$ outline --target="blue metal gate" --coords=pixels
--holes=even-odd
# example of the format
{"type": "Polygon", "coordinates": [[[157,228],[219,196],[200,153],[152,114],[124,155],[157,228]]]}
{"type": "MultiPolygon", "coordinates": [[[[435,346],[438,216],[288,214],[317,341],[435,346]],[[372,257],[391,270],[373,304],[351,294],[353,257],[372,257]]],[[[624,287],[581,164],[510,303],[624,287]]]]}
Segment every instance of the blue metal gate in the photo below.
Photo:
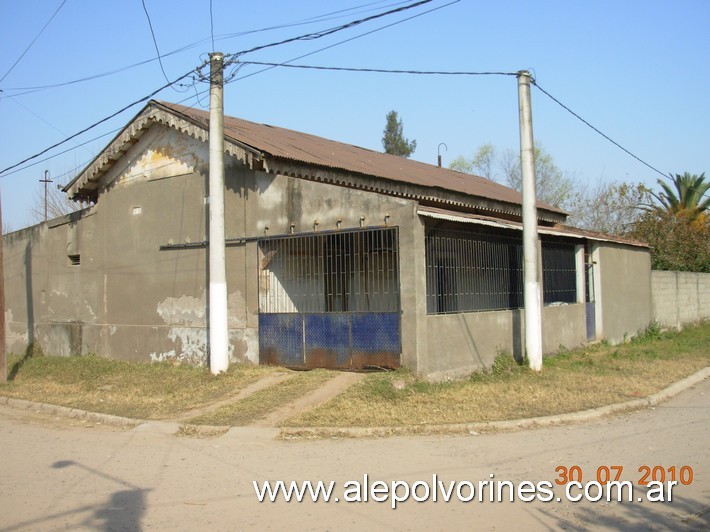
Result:
{"type": "Polygon", "coordinates": [[[400,330],[400,314],[392,312],[375,313],[267,314],[259,315],[259,335],[260,363],[296,368],[358,369],[373,367],[395,368],[400,366],[401,341],[400,330]]]}
{"type": "Polygon", "coordinates": [[[259,332],[260,363],[299,368],[360,369],[370,367],[399,367],[401,347],[398,246],[397,228],[376,228],[297,235],[259,240],[260,267],[259,288],[260,299],[259,332]]]}

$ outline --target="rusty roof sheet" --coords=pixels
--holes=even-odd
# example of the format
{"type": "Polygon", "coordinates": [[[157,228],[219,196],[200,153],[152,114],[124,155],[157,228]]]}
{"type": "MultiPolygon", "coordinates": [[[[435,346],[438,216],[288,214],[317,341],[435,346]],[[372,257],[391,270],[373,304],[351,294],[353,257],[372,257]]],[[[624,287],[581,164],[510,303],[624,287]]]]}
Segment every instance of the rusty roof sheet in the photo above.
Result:
{"type": "MultiPolygon", "coordinates": [[[[446,190],[520,206],[523,198],[519,192],[485,178],[363,148],[330,140],[313,135],[236,118],[224,116],[225,138],[253,148],[270,156],[317,166],[382,178],[393,181],[446,190]]],[[[209,112],[165,102],[151,102],[178,114],[204,128],[208,128],[209,112]]],[[[566,214],[563,210],[538,201],[538,209],[559,214],[566,214]]]]}
{"type": "MultiPolygon", "coordinates": [[[[522,222],[503,220],[489,216],[477,215],[427,206],[421,206],[416,210],[419,215],[443,220],[492,226],[505,229],[523,230],[522,222]]],[[[585,238],[591,240],[609,242],[631,246],[649,248],[648,244],[638,240],[586,230],[562,224],[556,224],[552,226],[538,226],[538,233],[547,235],[577,238],[585,238]]]]}

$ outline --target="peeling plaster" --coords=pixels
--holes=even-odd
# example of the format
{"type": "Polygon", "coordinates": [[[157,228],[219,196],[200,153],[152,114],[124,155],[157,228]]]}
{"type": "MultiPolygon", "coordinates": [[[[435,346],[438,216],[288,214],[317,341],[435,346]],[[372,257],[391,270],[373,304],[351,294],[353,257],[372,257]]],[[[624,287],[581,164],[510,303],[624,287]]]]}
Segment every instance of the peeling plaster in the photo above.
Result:
{"type": "MultiPolygon", "coordinates": [[[[10,350],[14,349],[16,344],[26,346],[29,342],[29,335],[26,327],[23,326],[24,332],[19,333],[14,331],[12,326],[15,322],[12,309],[7,309],[5,312],[6,336],[6,345],[9,351],[10,350]]],[[[25,325],[23,322],[21,325],[25,325]]]]}
{"type": "MultiPolygon", "coordinates": [[[[206,365],[208,361],[209,344],[208,331],[206,324],[206,290],[199,298],[192,296],[170,297],[159,303],[156,310],[169,329],[167,338],[174,343],[176,348],[163,352],[149,354],[151,361],[155,362],[171,360],[182,363],[206,365]]],[[[258,333],[256,329],[247,327],[245,298],[239,290],[228,295],[228,318],[229,336],[228,357],[231,362],[247,362],[258,363],[258,333]]]]}
{"type": "Polygon", "coordinates": [[[205,327],[206,303],[206,291],[203,291],[202,295],[199,299],[192,296],[184,295],[178,298],[169,297],[157,304],[157,312],[166,324],[171,325],[180,325],[192,327],[205,327]]]}

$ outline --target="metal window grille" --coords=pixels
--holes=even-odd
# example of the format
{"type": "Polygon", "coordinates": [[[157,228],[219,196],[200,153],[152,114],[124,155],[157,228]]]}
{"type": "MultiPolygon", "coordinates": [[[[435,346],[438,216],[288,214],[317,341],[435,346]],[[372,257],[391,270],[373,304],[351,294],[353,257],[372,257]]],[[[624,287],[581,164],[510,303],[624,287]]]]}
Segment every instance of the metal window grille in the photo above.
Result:
{"type": "MultiPolygon", "coordinates": [[[[515,309],[524,307],[523,282],[523,253],[521,237],[498,232],[485,233],[427,228],[426,233],[426,267],[427,313],[432,314],[515,309]]],[[[575,245],[564,242],[552,242],[542,240],[542,262],[544,303],[566,302],[570,303],[577,302],[575,245]]]]}
{"type": "Polygon", "coordinates": [[[545,304],[558,303],[575,303],[577,299],[577,281],[575,248],[574,244],[559,242],[548,242],[542,241],[543,292],[543,300],[545,304]]]}
{"type": "Polygon", "coordinates": [[[523,304],[522,239],[506,236],[449,230],[427,229],[425,238],[426,258],[427,312],[433,314],[520,308],[523,304]]]}
{"type": "Polygon", "coordinates": [[[260,276],[259,281],[259,305],[261,313],[378,312],[391,312],[399,310],[398,228],[386,228],[335,232],[264,239],[259,241],[260,276]]]}

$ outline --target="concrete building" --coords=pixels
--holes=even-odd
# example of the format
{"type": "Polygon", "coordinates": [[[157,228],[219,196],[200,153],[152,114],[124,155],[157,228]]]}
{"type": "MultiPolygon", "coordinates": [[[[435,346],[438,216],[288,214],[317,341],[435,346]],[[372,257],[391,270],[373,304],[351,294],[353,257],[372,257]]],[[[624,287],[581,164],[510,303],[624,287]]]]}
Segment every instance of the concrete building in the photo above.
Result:
{"type": "MultiPolygon", "coordinates": [[[[230,360],[300,367],[409,367],[421,376],[436,379],[459,376],[490,365],[500,351],[523,355],[521,196],[516,191],[481,178],[292,131],[227,117],[225,121],[225,194],[230,360]]],[[[114,139],[94,161],[64,189],[72,197],[93,203],[87,209],[4,236],[7,350],[21,353],[29,343],[38,343],[46,353],[61,355],[94,353],[119,359],[205,363],[208,355],[208,189],[208,113],[174,104],[151,101],[114,139]]],[[[651,275],[648,249],[638,243],[565,228],[565,212],[539,202],[543,290],[543,348],[546,353],[604,338],[616,343],[644,328],[651,319],[651,275]]]]}

